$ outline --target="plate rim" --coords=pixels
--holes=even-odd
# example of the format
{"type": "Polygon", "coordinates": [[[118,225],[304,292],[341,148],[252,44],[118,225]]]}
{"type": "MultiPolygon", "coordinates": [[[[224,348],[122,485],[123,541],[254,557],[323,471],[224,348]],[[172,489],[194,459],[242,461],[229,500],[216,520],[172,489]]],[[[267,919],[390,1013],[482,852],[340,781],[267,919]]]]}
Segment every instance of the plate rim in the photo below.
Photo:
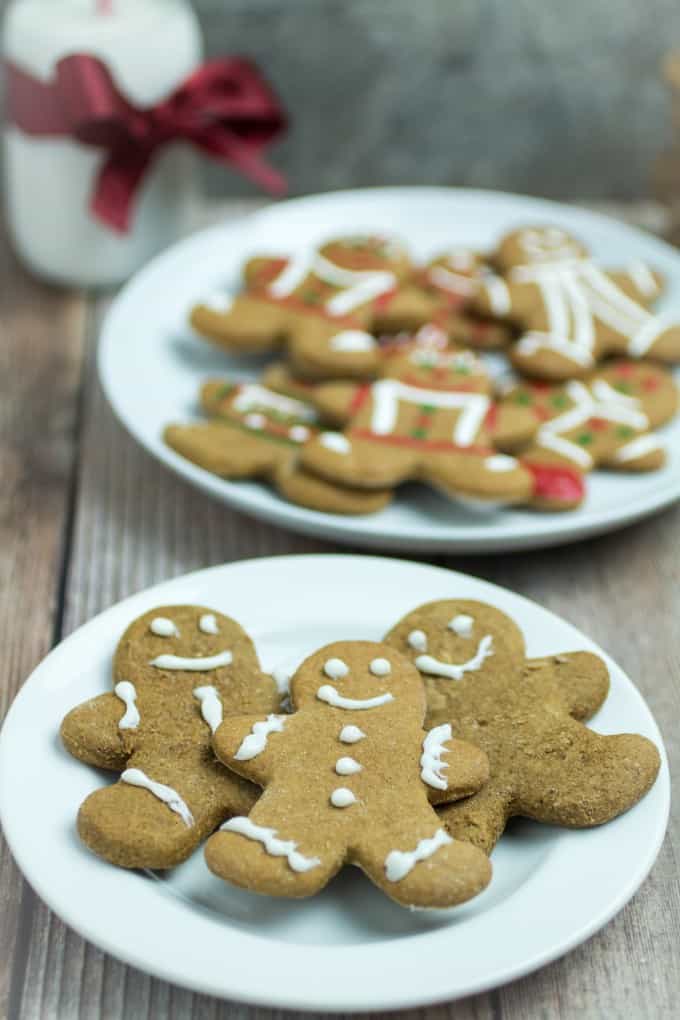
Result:
{"type": "MultiPolygon", "coordinates": [[[[525,975],[562,956],[600,929],[627,903],[646,878],[658,854],[667,828],[670,804],[670,779],[663,737],[649,707],[631,679],[604,650],[564,618],[523,595],[483,579],[446,568],[389,557],[336,554],[299,554],[256,558],[205,568],[159,583],[119,601],[76,629],[42,660],[19,691],[0,730],[0,817],[8,844],[17,864],[24,855],[16,852],[14,822],[7,823],[7,790],[9,786],[7,763],[8,734],[16,704],[21,706],[41,674],[48,672],[55,660],[69,653],[69,645],[86,640],[88,632],[107,627],[109,618],[135,612],[135,608],[156,599],[175,598],[171,591],[201,583],[207,577],[235,570],[288,570],[304,562],[313,570],[329,566],[352,567],[372,562],[400,571],[404,569],[445,576],[450,587],[471,582],[482,594],[473,596],[492,599],[498,593],[525,612],[541,611],[564,631],[566,640],[578,639],[579,645],[600,652],[616,679],[622,679],[644,714],[661,752],[662,762],[657,796],[662,799],[655,817],[654,838],[637,861],[637,867],[610,902],[570,934],[517,965],[466,985],[452,983],[453,991],[440,988],[430,993],[413,990],[399,993],[386,1000],[383,994],[363,989],[359,995],[346,993],[346,1000],[301,997],[300,992],[248,991],[226,988],[223,981],[211,984],[184,976],[177,976],[157,962],[121,947],[111,936],[77,920],[77,908],[65,911],[57,893],[53,895],[42,871],[30,863],[23,873],[38,895],[68,924],[94,944],[127,963],[181,987],[254,1005],[309,1011],[383,1011],[429,1005],[485,991],[525,975]]],[[[377,947],[372,944],[311,946],[284,943],[286,950],[303,951],[308,958],[332,957],[336,961],[356,953],[375,955],[377,947]]],[[[265,945],[264,938],[237,930],[239,940],[265,945]]],[[[483,923],[484,913],[466,923],[483,923]]],[[[433,938],[429,933],[408,938],[433,938]]],[[[389,950],[394,940],[385,943],[389,950]]],[[[587,830],[600,833],[605,829],[587,830]]]]}

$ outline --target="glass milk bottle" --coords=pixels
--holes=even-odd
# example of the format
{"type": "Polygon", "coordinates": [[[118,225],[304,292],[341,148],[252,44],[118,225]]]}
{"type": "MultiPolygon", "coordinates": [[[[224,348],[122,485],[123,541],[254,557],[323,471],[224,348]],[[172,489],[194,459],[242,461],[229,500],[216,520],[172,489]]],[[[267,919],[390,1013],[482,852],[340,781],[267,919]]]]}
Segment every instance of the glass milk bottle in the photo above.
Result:
{"type": "MultiPolygon", "coordinates": [[[[93,216],[89,205],[99,169],[106,158],[105,151],[63,136],[24,133],[12,120],[11,108],[6,121],[4,147],[5,198],[9,228],[18,253],[33,271],[58,282],[88,286],[104,286],[119,283],[184,230],[193,190],[194,154],[182,144],[170,144],[159,151],[136,193],[129,232],[121,234],[93,216]]],[[[64,57],[83,53],[105,62],[119,91],[137,108],[152,106],[166,97],[195,69],[202,59],[202,40],[196,17],[185,0],[14,0],[8,5],[3,32],[4,56],[10,75],[12,67],[45,83],[53,81],[56,64],[64,57]]]]}

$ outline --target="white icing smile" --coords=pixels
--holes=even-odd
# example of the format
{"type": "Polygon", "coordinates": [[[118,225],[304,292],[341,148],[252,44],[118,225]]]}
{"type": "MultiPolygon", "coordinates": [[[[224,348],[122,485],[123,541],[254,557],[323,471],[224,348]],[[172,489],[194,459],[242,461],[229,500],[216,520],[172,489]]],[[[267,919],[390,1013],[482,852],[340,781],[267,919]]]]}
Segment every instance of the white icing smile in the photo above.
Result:
{"type": "Polygon", "coordinates": [[[324,685],[317,690],[317,698],[331,706],[351,710],[359,710],[368,709],[381,706],[394,700],[393,695],[389,692],[372,698],[364,699],[353,699],[342,696],[337,691],[332,685],[324,685]]]}
{"type": "Polygon", "coordinates": [[[480,669],[484,661],[493,654],[492,647],[493,639],[491,635],[486,635],[480,641],[475,655],[466,662],[458,664],[450,664],[437,659],[429,655],[421,655],[416,658],[415,665],[420,671],[429,675],[444,677],[455,680],[461,680],[465,673],[480,669]]]}
{"type": "Polygon", "coordinates": [[[169,670],[204,671],[208,671],[230,665],[233,657],[231,651],[224,651],[213,656],[205,657],[183,657],[170,654],[162,654],[148,663],[160,669],[169,670]]]}

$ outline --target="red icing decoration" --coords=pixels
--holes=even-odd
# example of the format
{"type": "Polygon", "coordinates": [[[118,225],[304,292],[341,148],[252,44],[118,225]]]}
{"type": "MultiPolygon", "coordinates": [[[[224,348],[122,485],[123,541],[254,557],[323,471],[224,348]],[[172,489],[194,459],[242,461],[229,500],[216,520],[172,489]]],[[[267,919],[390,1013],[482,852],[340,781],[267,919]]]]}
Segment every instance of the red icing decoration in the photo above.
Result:
{"type": "Polygon", "coordinates": [[[583,476],[575,470],[568,467],[530,462],[522,460],[523,466],[530,471],[534,478],[534,495],[554,502],[565,503],[570,505],[581,502],[585,495],[585,482],[583,476]]]}
{"type": "Polygon", "coordinates": [[[498,404],[492,403],[488,410],[484,421],[484,425],[490,432],[494,431],[497,425],[498,417],[498,404]]]}
{"type": "Polygon", "coordinates": [[[367,383],[357,387],[357,389],[350,403],[348,410],[351,415],[354,415],[362,407],[369,397],[371,390],[371,383],[367,383]]]}
{"type": "Polygon", "coordinates": [[[422,448],[434,452],[454,452],[462,454],[469,454],[482,457],[490,456],[497,452],[490,448],[479,446],[459,446],[449,441],[443,440],[426,440],[416,439],[406,436],[392,434],[386,435],[379,435],[368,430],[353,430],[349,433],[353,438],[369,440],[378,443],[383,443],[389,445],[422,448]]]}
{"type": "Polygon", "coordinates": [[[648,376],[643,380],[642,385],[643,389],[647,391],[653,391],[657,389],[660,385],[660,381],[657,377],[653,376],[648,376]]]}
{"type": "Polygon", "coordinates": [[[393,300],[397,293],[397,289],[396,287],[380,295],[374,299],[373,306],[376,310],[385,310],[393,300]]]}
{"type": "Polygon", "coordinates": [[[610,423],[606,420],[598,417],[590,418],[587,424],[596,431],[603,431],[608,428],[610,423]]]}

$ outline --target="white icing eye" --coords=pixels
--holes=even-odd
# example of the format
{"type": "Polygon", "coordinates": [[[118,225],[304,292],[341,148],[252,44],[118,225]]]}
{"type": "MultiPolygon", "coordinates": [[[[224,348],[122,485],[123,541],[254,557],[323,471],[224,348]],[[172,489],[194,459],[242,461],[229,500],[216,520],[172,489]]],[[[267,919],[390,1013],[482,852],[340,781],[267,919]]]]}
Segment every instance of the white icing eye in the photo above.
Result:
{"type": "Polygon", "coordinates": [[[375,340],[371,335],[366,332],[358,330],[347,330],[339,333],[332,337],[330,341],[330,346],[331,350],[341,352],[364,352],[373,350],[377,345],[375,340]]]}
{"type": "Polygon", "coordinates": [[[256,429],[260,429],[264,427],[266,423],[265,417],[260,413],[255,412],[246,415],[244,419],[245,424],[250,428],[256,429]]]}
{"type": "Polygon", "coordinates": [[[166,637],[179,637],[179,631],[174,622],[168,618],[158,617],[152,620],[149,628],[151,632],[157,636],[166,637]]]}
{"type": "Polygon", "coordinates": [[[289,437],[296,442],[304,442],[309,439],[311,432],[305,425],[294,425],[289,431],[289,437]]]}
{"type": "Polygon", "coordinates": [[[427,637],[424,631],[417,629],[410,632],[407,639],[408,646],[417,651],[427,651],[427,637]]]}
{"type": "Polygon", "coordinates": [[[213,635],[219,634],[219,630],[216,618],[214,614],[205,614],[200,617],[199,626],[200,631],[206,634],[213,635]]]}
{"type": "Polygon", "coordinates": [[[377,658],[372,660],[369,667],[371,673],[378,677],[383,677],[389,675],[391,672],[391,665],[387,659],[381,658],[377,658]]]}
{"type": "Polygon", "coordinates": [[[336,432],[325,432],[320,436],[320,440],[321,445],[335,453],[342,454],[348,454],[352,448],[350,442],[343,434],[336,432]]]}
{"type": "Polygon", "coordinates": [[[323,669],[326,676],[335,680],[341,679],[347,676],[349,672],[349,668],[345,662],[338,658],[331,658],[325,662],[323,669]]]}
{"type": "Polygon", "coordinates": [[[449,629],[458,635],[464,637],[469,637],[472,635],[474,622],[473,618],[465,614],[461,614],[454,617],[448,624],[448,629],[449,629]]]}
{"type": "Polygon", "coordinates": [[[518,462],[515,458],[502,454],[495,454],[484,459],[484,467],[488,470],[495,473],[502,473],[514,470],[518,466],[518,462]]]}

